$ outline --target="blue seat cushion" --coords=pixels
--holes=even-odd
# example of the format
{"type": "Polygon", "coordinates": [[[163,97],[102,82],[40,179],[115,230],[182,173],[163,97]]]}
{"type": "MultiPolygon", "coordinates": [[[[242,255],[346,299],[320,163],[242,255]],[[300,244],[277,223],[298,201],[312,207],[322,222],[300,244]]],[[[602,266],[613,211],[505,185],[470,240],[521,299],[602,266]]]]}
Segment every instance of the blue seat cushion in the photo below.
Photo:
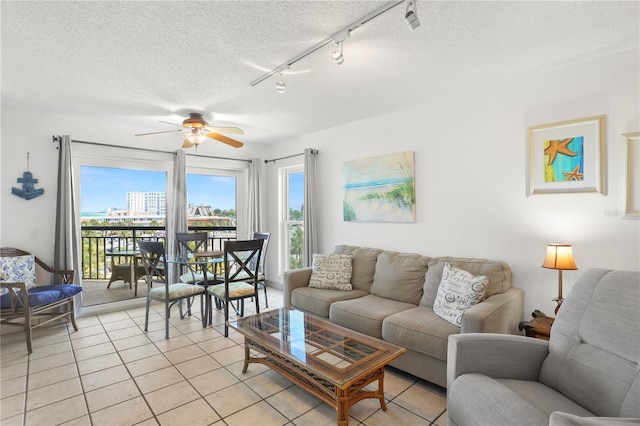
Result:
{"type": "MultiPolygon", "coordinates": [[[[31,307],[41,306],[57,302],[66,299],[75,295],[82,291],[82,287],[78,285],[68,284],[58,284],[60,285],[42,286],[33,287],[28,290],[29,296],[29,303],[31,307]]],[[[3,309],[10,307],[10,303],[9,294],[5,294],[0,299],[0,307],[3,309]]]]}

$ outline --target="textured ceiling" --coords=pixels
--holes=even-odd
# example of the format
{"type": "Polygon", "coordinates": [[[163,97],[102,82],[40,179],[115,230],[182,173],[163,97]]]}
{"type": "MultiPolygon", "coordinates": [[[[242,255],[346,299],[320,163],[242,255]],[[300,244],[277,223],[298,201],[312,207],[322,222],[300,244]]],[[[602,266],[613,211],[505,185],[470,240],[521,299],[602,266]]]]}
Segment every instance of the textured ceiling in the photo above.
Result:
{"type": "Polygon", "coordinates": [[[331,59],[331,46],[326,46],[292,66],[285,78],[288,87],[284,94],[276,93],[274,76],[253,87],[249,83],[385,3],[371,1],[1,1],[1,60],[2,104],[22,106],[88,116],[139,126],[141,132],[174,129],[160,120],[179,123],[189,111],[204,112],[211,125],[236,125],[246,132],[239,140],[251,143],[269,143],[433,100],[467,84],[490,81],[562,66],[606,54],[639,46],[639,1],[562,2],[498,2],[418,1],[418,12],[422,25],[412,32],[404,21],[404,3],[355,30],[344,44],[345,63],[338,67],[331,59]]]}

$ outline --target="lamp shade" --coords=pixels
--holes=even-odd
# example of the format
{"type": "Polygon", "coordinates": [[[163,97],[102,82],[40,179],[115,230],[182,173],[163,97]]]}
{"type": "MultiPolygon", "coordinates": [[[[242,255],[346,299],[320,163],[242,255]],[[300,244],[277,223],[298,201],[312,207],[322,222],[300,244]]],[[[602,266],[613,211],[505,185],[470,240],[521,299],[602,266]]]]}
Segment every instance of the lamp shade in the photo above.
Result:
{"type": "Polygon", "coordinates": [[[568,244],[547,244],[546,256],[542,265],[543,268],[562,270],[576,270],[578,269],[574,261],[572,250],[572,245],[568,244]]]}

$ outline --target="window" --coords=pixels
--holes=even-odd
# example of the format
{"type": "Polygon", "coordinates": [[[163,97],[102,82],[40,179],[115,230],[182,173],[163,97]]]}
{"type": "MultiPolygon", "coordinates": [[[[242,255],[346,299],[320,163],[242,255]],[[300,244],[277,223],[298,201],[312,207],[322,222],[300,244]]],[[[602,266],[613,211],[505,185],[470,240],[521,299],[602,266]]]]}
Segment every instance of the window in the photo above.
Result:
{"type": "MultiPolygon", "coordinates": [[[[118,282],[106,288],[111,276],[112,257],[105,257],[107,251],[134,248],[138,238],[166,241],[166,216],[170,214],[173,186],[174,155],[170,153],[123,149],[118,147],[79,143],[73,146],[74,175],[79,177],[79,185],[75,186],[77,209],[83,214],[79,230],[82,267],[81,275],[84,288],[79,308],[97,312],[102,304],[123,302],[126,306],[134,294],[126,282],[118,282]],[[119,195],[115,200],[109,195],[112,191],[119,195]]],[[[246,162],[213,161],[209,158],[193,156],[186,159],[187,204],[194,208],[194,215],[203,222],[189,220],[189,228],[214,226],[222,228],[214,230],[212,243],[215,248],[221,247],[223,241],[236,238],[236,226],[239,235],[243,235],[244,212],[246,208],[245,179],[246,162]]],[[[145,297],[146,289],[139,289],[137,297],[145,297]]],[[[116,260],[126,262],[126,258],[116,260]]]]}
{"type": "MultiPolygon", "coordinates": [[[[111,286],[113,280],[118,281],[123,278],[115,278],[116,266],[131,259],[109,255],[115,251],[132,250],[136,249],[136,240],[145,239],[164,240],[166,233],[166,207],[167,171],[145,169],[143,164],[131,164],[126,167],[107,166],[105,161],[101,166],[94,165],[100,161],[79,165],[80,175],[80,213],[81,239],[80,244],[82,268],[81,277],[84,288],[82,295],[82,305],[87,307],[136,297],[124,283],[111,286]],[[108,280],[110,290],[106,290],[105,280],[108,280]]],[[[139,291],[138,296],[145,294],[139,291]]]]}
{"type": "Polygon", "coordinates": [[[304,170],[302,165],[280,169],[281,204],[280,219],[281,239],[282,243],[280,249],[280,274],[287,270],[303,268],[303,250],[304,232],[303,223],[304,179],[304,170]]]}
{"type": "Polygon", "coordinates": [[[190,168],[186,176],[187,202],[188,209],[187,214],[189,229],[203,231],[210,227],[218,228],[209,236],[213,238],[214,249],[223,249],[223,241],[230,239],[236,239],[237,215],[238,210],[237,201],[238,178],[232,171],[228,174],[220,170],[213,170],[190,168]]]}

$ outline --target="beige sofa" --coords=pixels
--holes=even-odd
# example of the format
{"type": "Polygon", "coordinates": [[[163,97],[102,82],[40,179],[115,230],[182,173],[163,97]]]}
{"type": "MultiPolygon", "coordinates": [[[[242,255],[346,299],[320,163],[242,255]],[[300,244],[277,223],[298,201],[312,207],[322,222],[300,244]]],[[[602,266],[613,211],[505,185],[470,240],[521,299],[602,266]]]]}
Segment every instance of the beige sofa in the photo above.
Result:
{"type": "Polygon", "coordinates": [[[511,270],[505,262],[485,259],[449,257],[429,257],[416,254],[385,251],[380,249],[340,245],[333,252],[337,254],[352,254],[352,290],[345,291],[314,288],[308,287],[312,269],[304,268],[285,272],[283,290],[283,305],[328,318],[335,323],[407,348],[408,352],[391,363],[395,367],[446,388],[448,337],[453,334],[474,332],[519,334],[517,326],[523,316],[523,291],[511,287],[511,270]],[[461,328],[457,327],[437,316],[432,309],[446,261],[456,268],[465,270],[474,275],[488,275],[489,282],[485,300],[464,312],[461,328]]]}

